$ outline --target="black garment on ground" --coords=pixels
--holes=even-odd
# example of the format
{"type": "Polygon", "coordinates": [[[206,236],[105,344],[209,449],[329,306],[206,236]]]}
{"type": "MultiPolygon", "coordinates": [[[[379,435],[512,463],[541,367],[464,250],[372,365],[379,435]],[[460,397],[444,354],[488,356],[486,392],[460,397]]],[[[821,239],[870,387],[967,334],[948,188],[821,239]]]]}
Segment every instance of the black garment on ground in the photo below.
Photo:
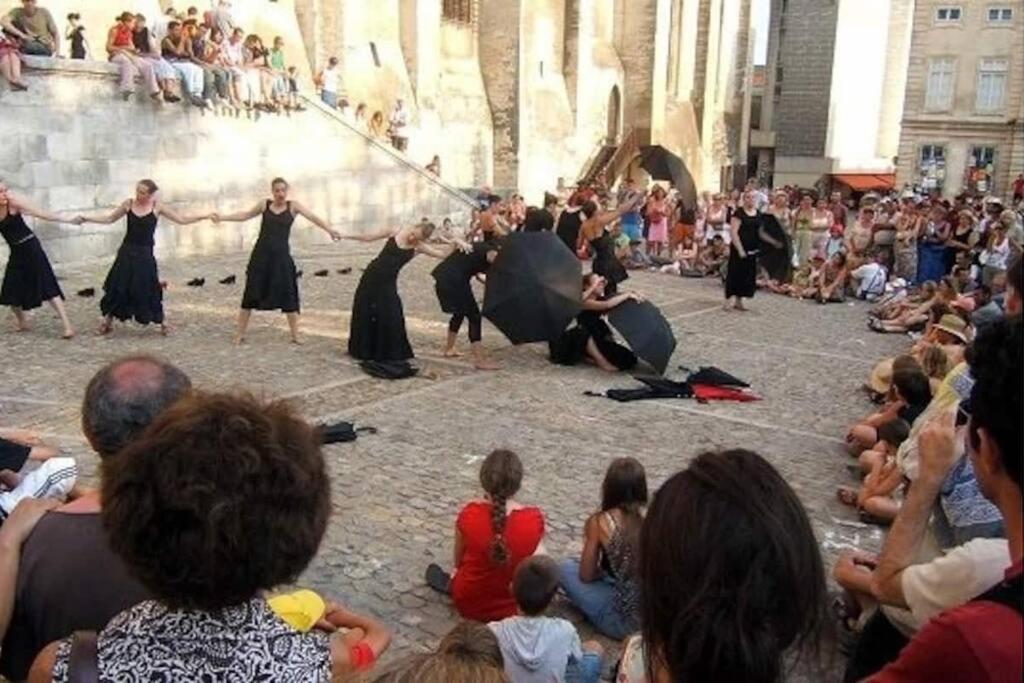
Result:
{"type": "Polygon", "coordinates": [[[271,210],[271,201],[267,200],[262,216],[260,232],[252,251],[246,272],[246,284],[240,308],[252,310],[280,310],[285,313],[297,313],[300,309],[297,270],[289,248],[290,230],[295,218],[289,201],[285,211],[277,213],[271,210]]]}
{"type": "Polygon", "coordinates": [[[578,209],[574,210],[566,209],[561,214],[558,220],[556,229],[556,233],[565,245],[574,253],[576,253],[577,243],[579,232],[582,222],[582,216],[578,209]]]}
{"type": "Polygon", "coordinates": [[[30,455],[31,447],[23,444],[0,438],[0,470],[9,470],[13,472],[17,472],[21,470],[30,455]]]}
{"type": "Polygon", "coordinates": [[[63,298],[63,294],[40,242],[25,222],[21,213],[12,213],[8,210],[7,216],[0,221],[0,233],[11,248],[0,291],[0,305],[12,306],[24,310],[29,310],[39,307],[41,303],[58,297],[63,298]]]}
{"type": "Polygon", "coordinates": [[[735,245],[730,245],[730,253],[725,285],[725,295],[727,299],[733,297],[752,298],[756,290],[757,260],[756,255],[761,246],[759,234],[761,223],[760,214],[750,215],[744,210],[740,210],[736,213],[740,220],[739,233],[740,241],[746,254],[746,258],[741,258],[735,245]]]}
{"type": "Polygon", "coordinates": [[[444,259],[431,273],[435,281],[435,289],[442,311],[449,314],[467,316],[480,315],[479,305],[472,290],[472,278],[477,275],[486,271],[490,265],[487,259],[487,253],[495,248],[494,243],[490,241],[473,243],[471,252],[467,253],[457,250],[444,259]]]}
{"type": "Polygon", "coordinates": [[[880,671],[888,664],[896,660],[902,649],[909,641],[888,619],[881,610],[877,610],[873,616],[867,621],[856,642],[854,649],[849,658],[844,676],[844,683],[856,683],[880,671]]]}
{"type": "Polygon", "coordinates": [[[418,374],[419,370],[413,366],[406,360],[381,361],[369,360],[360,362],[360,368],[367,374],[373,377],[390,380],[396,380],[409,378],[418,374]]]}
{"type": "Polygon", "coordinates": [[[397,280],[400,271],[415,255],[415,249],[401,249],[392,236],[387,242],[381,252],[364,270],[354,296],[348,344],[348,351],[351,356],[359,360],[390,361],[406,360],[414,356],[406,331],[403,307],[398,293],[397,280]]]}
{"type": "Polygon", "coordinates": [[[629,278],[628,273],[622,263],[615,254],[615,246],[613,236],[604,230],[600,236],[590,241],[591,250],[593,254],[592,271],[606,279],[607,283],[605,290],[606,296],[612,296],[616,293],[618,284],[629,278]]]}
{"type": "Polygon", "coordinates": [[[550,360],[557,364],[571,366],[580,363],[586,356],[586,348],[588,340],[593,339],[602,355],[620,370],[629,370],[635,367],[638,361],[636,355],[628,348],[615,341],[613,332],[598,312],[584,310],[577,317],[577,324],[564,332],[557,338],[549,343],[550,360]]]}
{"type": "Polygon", "coordinates": [[[524,224],[523,231],[528,232],[551,231],[554,227],[554,215],[550,212],[543,208],[533,207],[529,207],[527,210],[524,224]]]}
{"type": "Polygon", "coordinates": [[[164,320],[163,292],[159,279],[157,265],[154,255],[154,235],[157,224],[157,215],[152,211],[144,216],[138,216],[130,206],[127,215],[127,230],[125,238],[107,275],[103,286],[104,292],[100,305],[102,315],[116,318],[123,321],[132,319],[141,324],[162,324],[164,320]]]}
{"type": "Polygon", "coordinates": [[[689,374],[687,381],[692,384],[701,384],[714,386],[737,387],[748,388],[750,384],[714,366],[702,366],[695,372],[689,374]]]}
{"type": "Polygon", "coordinates": [[[129,572],[124,563],[109,549],[99,514],[72,514],[50,511],[40,520],[22,548],[12,619],[0,652],[0,673],[12,680],[24,680],[36,655],[48,644],[65,637],[77,630],[101,630],[114,615],[152,596],[129,572]]]}

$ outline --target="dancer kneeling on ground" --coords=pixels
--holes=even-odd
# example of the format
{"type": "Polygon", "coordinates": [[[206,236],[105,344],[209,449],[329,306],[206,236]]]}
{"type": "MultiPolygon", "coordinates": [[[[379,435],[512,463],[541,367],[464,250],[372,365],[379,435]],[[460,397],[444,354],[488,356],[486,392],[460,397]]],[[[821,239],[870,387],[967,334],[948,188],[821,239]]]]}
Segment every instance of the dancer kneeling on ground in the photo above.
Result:
{"type": "Polygon", "coordinates": [[[637,631],[640,626],[640,591],[637,573],[637,543],[648,495],[645,469],[636,459],[626,457],[614,460],[608,468],[602,486],[601,510],[589,516],[584,528],[584,545],[580,559],[565,560],[560,569],[562,587],[570,601],[583,612],[596,629],[606,636],[619,640],[637,631]]]}
{"type": "Polygon", "coordinates": [[[503,654],[505,670],[509,680],[518,683],[558,681],[568,680],[583,683],[598,683],[603,667],[603,648],[594,641],[582,643],[574,625],[566,619],[543,616],[559,588],[559,571],[556,562],[547,556],[534,556],[523,561],[516,570],[513,581],[513,592],[519,614],[500,621],[492,622],[488,625],[497,637],[503,654]]]}
{"type": "Polygon", "coordinates": [[[812,681],[826,678],[815,662],[801,657],[817,653],[826,615],[826,586],[820,552],[809,519],[795,493],[772,466],[754,452],[737,450],[702,454],[686,469],[672,476],[655,495],[643,525],[639,547],[639,574],[642,585],[642,634],[626,641],[617,681],[621,683],[654,683],[658,681],[744,681],[748,683],[774,683],[782,679],[791,655],[810,665],[812,681]]]}
{"type": "Polygon", "coordinates": [[[522,505],[511,499],[519,491],[523,474],[522,463],[516,454],[507,450],[495,450],[484,460],[479,475],[484,497],[465,504],[456,521],[454,549],[454,569],[450,576],[436,564],[428,565],[425,578],[431,588],[450,595],[459,614],[464,618],[482,621],[500,620],[516,614],[516,605],[510,589],[516,568],[522,560],[540,552],[545,526],[543,513],[536,507],[522,505]]]}
{"type": "Polygon", "coordinates": [[[606,299],[605,294],[606,279],[591,272],[583,277],[583,309],[577,317],[577,324],[564,332],[557,338],[549,343],[550,358],[552,362],[562,365],[575,365],[586,359],[605,371],[614,372],[633,369],[638,362],[635,354],[629,349],[615,342],[612,330],[604,320],[603,315],[628,300],[643,301],[640,296],[632,292],[624,292],[606,299]]]}
{"type": "MultiPolygon", "coordinates": [[[[331,513],[330,486],[319,443],[313,429],[284,402],[266,403],[246,396],[196,393],[183,397],[154,420],[142,436],[114,458],[102,461],[102,518],[111,546],[154,597],[118,614],[98,635],[91,666],[101,680],[275,680],[330,681],[370,665],[389,643],[388,631],[376,622],[328,604],[320,616],[332,629],[347,628],[348,634],[332,636],[324,630],[303,631],[277,616],[264,592],[294,581],[315,555],[331,513]]],[[[72,646],[87,650],[81,633],[49,645],[37,658],[28,679],[33,682],[68,680],[72,646]]],[[[75,667],[84,665],[78,652],[75,667]]]]}

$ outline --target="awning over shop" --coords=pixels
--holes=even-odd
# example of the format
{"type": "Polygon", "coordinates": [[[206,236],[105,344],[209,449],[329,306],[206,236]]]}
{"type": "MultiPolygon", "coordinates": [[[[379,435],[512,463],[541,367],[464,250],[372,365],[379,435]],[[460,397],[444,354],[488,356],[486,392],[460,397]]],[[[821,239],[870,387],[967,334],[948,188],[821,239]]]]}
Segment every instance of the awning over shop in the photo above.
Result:
{"type": "Polygon", "coordinates": [[[846,185],[853,191],[862,192],[885,190],[893,189],[895,185],[895,174],[878,173],[876,174],[858,174],[851,173],[847,174],[833,174],[833,179],[846,185]]]}

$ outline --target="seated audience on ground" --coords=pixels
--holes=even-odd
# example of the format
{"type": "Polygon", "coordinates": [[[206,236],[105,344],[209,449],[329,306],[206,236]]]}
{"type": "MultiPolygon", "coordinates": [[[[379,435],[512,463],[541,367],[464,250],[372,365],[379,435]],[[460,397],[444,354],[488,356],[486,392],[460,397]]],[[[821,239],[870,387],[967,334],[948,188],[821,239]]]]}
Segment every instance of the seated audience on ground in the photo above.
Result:
{"type": "Polygon", "coordinates": [[[450,594],[456,609],[463,618],[481,621],[495,621],[515,615],[516,605],[510,589],[517,565],[524,559],[539,551],[544,534],[545,523],[542,511],[538,507],[522,505],[512,498],[520,489],[523,473],[522,463],[516,454],[507,450],[496,450],[487,456],[481,466],[479,477],[484,496],[465,504],[456,521],[454,548],[454,567],[450,576],[434,563],[427,568],[427,583],[436,590],[450,594]]]}
{"type": "Polygon", "coordinates": [[[699,258],[699,267],[702,271],[705,277],[709,277],[724,278],[724,269],[728,261],[729,255],[729,249],[728,244],[724,238],[719,234],[715,234],[710,240],[709,246],[702,251],[699,258]]]}
{"type": "MultiPolygon", "coordinates": [[[[1024,629],[1020,605],[1024,543],[1022,460],[1024,432],[1020,419],[1024,370],[1021,366],[1022,326],[1020,318],[1008,318],[989,327],[973,345],[969,363],[975,381],[968,402],[958,413],[948,412],[931,422],[920,437],[918,475],[882,552],[871,585],[880,599],[903,603],[930,618],[905,647],[892,653],[896,660],[869,680],[876,681],[928,681],[941,680],[1018,681],[1024,676],[1022,661],[1022,633],[1024,629]],[[992,542],[986,547],[975,541],[955,549],[925,573],[913,563],[930,512],[944,484],[966,458],[972,465],[983,494],[997,505],[1006,523],[1006,551],[997,565],[992,542]],[[966,456],[961,439],[966,431],[966,456]]],[[[853,672],[859,676],[873,673],[864,669],[853,672]]]]}
{"type": "Polygon", "coordinates": [[[55,22],[49,10],[38,5],[36,0],[21,0],[21,7],[16,7],[8,11],[0,20],[0,29],[17,42],[18,50],[23,54],[37,56],[60,56],[60,35],[55,22]]]}
{"type": "Polygon", "coordinates": [[[408,656],[367,676],[369,683],[509,683],[505,673],[503,655],[497,637],[487,625],[464,621],[451,630],[442,640],[434,652],[408,656]]]}
{"type": "Polygon", "coordinates": [[[886,284],[888,280],[888,271],[886,265],[886,258],[883,252],[878,251],[860,266],[853,269],[849,273],[851,284],[855,290],[855,296],[859,299],[870,301],[874,301],[884,294],[886,284]]]}
{"type": "Polygon", "coordinates": [[[63,502],[74,489],[78,473],[75,459],[70,457],[58,457],[57,449],[31,444],[37,439],[25,439],[16,434],[14,439],[0,438],[0,526],[14,510],[20,501],[29,498],[45,499],[63,502]],[[29,461],[37,466],[31,468],[25,468],[29,461]]]}
{"type": "Polygon", "coordinates": [[[22,546],[42,516],[60,504],[57,500],[28,497],[21,500],[5,518],[0,526],[0,641],[4,638],[11,620],[14,607],[14,600],[22,546]]]}
{"type": "MultiPolygon", "coordinates": [[[[35,656],[50,643],[79,630],[101,630],[115,614],[151,596],[112,549],[101,523],[101,492],[90,490],[44,517],[24,543],[16,588],[12,625],[0,649],[0,673],[17,682],[25,679],[35,656]]],[[[145,355],[119,359],[101,369],[88,383],[82,406],[82,433],[103,463],[136,440],[153,419],[190,389],[190,379],[175,366],[145,355]]]]}
{"type": "Polygon", "coordinates": [[[636,460],[628,457],[615,459],[608,467],[602,486],[601,509],[590,516],[584,526],[584,543],[580,560],[568,559],[560,567],[562,588],[571,603],[581,610],[599,632],[618,641],[639,629],[639,586],[637,564],[637,542],[648,497],[645,468],[636,460]]]}
{"type": "Polygon", "coordinates": [[[821,556],[808,516],[793,490],[765,459],[747,450],[700,454],[687,468],[669,478],[656,493],[644,521],[640,539],[639,575],[642,586],[641,634],[626,641],[618,681],[622,683],[669,681],[744,681],[752,683],[773,683],[782,679],[793,659],[819,669],[810,656],[817,654],[825,622],[826,592],[821,556]]]}
{"type": "MultiPolygon", "coordinates": [[[[351,631],[332,635],[320,629],[302,632],[278,617],[267,601],[266,591],[294,582],[315,555],[331,513],[329,481],[317,433],[285,402],[265,402],[243,395],[190,393],[157,416],[140,436],[102,464],[103,526],[112,549],[153,597],[122,612],[98,633],[93,664],[100,680],[283,680],[328,681],[370,666],[389,643],[390,633],[375,621],[329,604],[323,617],[331,626],[351,631]]],[[[29,677],[32,683],[67,679],[72,646],[83,641],[70,636],[46,647],[36,659],[29,677]]]]}
{"type": "Polygon", "coordinates": [[[846,264],[846,257],[844,252],[838,252],[825,263],[820,272],[816,285],[815,299],[820,303],[841,303],[845,301],[845,292],[848,276],[846,264]]]}
{"type": "Polygon", "coordinates": [[[846,440],[852,454],[857,455],[864,450],[870,448],[879,441],[878,427],[895,419],[901,419],[912,425],[915,421],[928,406],[932,399],[932,393],[929,378],[915,361],[914,367],[901,368],[893,371],[891,397],[882,409],[867,417],[849,430],[846,440]]]}
{"type": "Polygon", "coordinates": [[[660,272],[675,275],[687,275],[695,273],[697,269],[699,250],[694,238],[690,235],[685,235],[678,241],[672,254],[673,261],[669,264],[665,265],[660,268],[660,272]]]}
{"type": "Polygon", "coordinates": [[[899,501],[896,495],[903,482],[902,474],[897,465],[895,457],[899,447],[909,435],[910,426],[904,419],[896,418],[880,425],[877,429],[878,441],[872,448],[862,452],[859,457],[859,466],[865,470],[866,475],[859,489],[839,487],[837,495],[841,503],[857,508],[864,522],[887,523],[894,519],[899,509],[899,501]]]}
{"type": "Polygon", "coordinates": [[[936,287],[934,296],[927,300],[923,301],[916,306],[902,312],[887,320],[873,318],[869,319],[869,327],[876,332],[895,333],[904,333],[914,331],[919,331],[927,325],[931,313],[937,305],[949,306],[956,297],[956,291],[953,285],[952,279],[947,276],[942,278],[936,287]]]}
{"type": "Polygon", "coordinates": [[[598,683],[603,667],[603,648],[594,641],[582,643],[574,625],[565,619],[544,616],[545,611],[553,600],[559,588],[559,572],[557,564],[548,556],[535,556],[522,561],[514,574],[513,591],[519,614],[488,625],[498,638],[508,679],[517,683],[537,683],[562,682],[568,680],[584,683],[598,683]]]}

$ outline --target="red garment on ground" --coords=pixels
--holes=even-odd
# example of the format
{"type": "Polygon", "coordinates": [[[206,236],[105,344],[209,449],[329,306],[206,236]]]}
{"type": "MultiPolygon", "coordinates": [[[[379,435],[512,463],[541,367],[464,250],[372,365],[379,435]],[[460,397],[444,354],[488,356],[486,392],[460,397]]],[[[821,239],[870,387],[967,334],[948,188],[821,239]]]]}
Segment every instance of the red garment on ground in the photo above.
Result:
{"type": "Polygon", "coordinates": [[[526,507],[511,511],[507,516],[504,537],[508,553],[508,562],[503,565],[495,565],[491,559],[491,547],[494,536],[491,519],[492,505],[488,502],[471,502],[464,507],[457,520],[457,528],[464,541],[464,554],[451,583],[451,595],[456,608],[462,617],[483,622],[499,620],[515,615],[517,610],[510,588],[514,572],[520,561],[534,554],[544,535],[544,519],[540,508],[526,507]]]}
{"type": "Polygon", "coordinates": [[[694,398],[700,401],[723,400],[742,402],[749,402],[761,400],[759,396],[743,389],[720,386],[701,384],[697,383],[691,385],[694,393],[694,398]]]}
{"type": "MultiPolygon", "coordinates": [[[[869,680],[873,683],[892,683],[950,681],[964,681],[1002,683],[1020,683],[1024,678],[1024,620],[1019,612],[1002,604],[986,601],[972,601],[960,607],[944,612],[927,623],[901,652],[899,658],[869,680]]],[[[1006,579],[1020,575],[1024,569],[1024,563],[1019,561],[1006,571],[1006,579]]]]}

